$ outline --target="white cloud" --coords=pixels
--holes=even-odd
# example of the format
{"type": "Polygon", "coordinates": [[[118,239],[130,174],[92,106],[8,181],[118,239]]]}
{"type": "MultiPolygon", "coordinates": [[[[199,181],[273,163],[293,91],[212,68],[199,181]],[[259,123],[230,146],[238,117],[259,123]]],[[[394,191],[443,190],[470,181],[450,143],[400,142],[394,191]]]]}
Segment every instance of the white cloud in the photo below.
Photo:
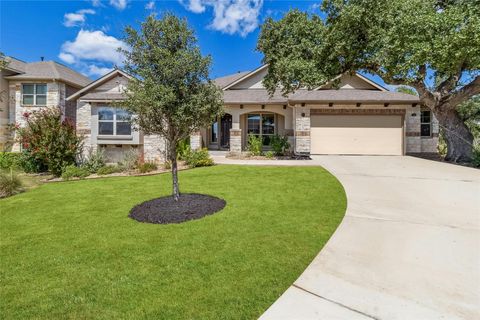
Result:
{"type": "Polygon", "coordinates": [[[128,3],[128,0],[110,0],[109,3],[117,9],[120,10],[124,10],[126,7],[128,3]]]}
{"type": "Polygon", "coordinates": [[[112,71],[114,69],[112,68],[104,67],[100,67],[96,65],[92,64],[93,65],[88,65],[85,71],[85,73],[89,76],[93,76],[100,77],[112,71]]]}
{"type": "Polygon", "coordinates": [[[67,27],[71,27],[83,25],[86,19],[86,15],[89,14],[95,14],[95,11],[91,9],[85,9],[81,10],[76,11],[78,12],[72,13],[66,13],[64,16],[64,25],[67,27]]]}
{"type": "Polygon", "coordinates": [[[263,0],[179,0],[186,9],[195,13],[201,13],[205,11],[207,6],[213,8],[214,17],[209,27],[227,34],[233,34],[237,33],[244,36],[253,31],[257,28],[259,23],[258,18],[263,4],[263,0]]]}
{"type": "Polygon", "coordinates": [[[74,41],[67,41],[62,45],[60,55],[59,53],[59,58],[64,61],[71,64],[86,61],[100,61],[120,65],[123,61],[123,55],[116,49],[120,47],[124,49],[128,47],[120,40],[112,36],[108,36],[101,30],[91,31],[81,29],[78,33],[74,41]]]}
{"type": "Polygon", "coordinates": [[[92,4],[94,7],[98,7],[101,6],[101,0],[91,0],[92,4]]]}
{"type": "Polygon", "coordinates": [[[155,8],[155,1],[151,1],[149,2],[145,5],[145,9],[150,10],[154,10],[155,8]]]}

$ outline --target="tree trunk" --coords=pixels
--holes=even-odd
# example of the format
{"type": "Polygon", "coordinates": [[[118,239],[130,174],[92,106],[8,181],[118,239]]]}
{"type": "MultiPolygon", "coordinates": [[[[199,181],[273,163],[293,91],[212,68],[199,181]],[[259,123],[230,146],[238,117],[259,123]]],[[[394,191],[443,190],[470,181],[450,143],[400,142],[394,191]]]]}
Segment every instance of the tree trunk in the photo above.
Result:
{"type": "Polygon", "coordinates": [[[180,196],[179,186],[178,179],[177,157],[176,152],[176,147],[172,146],[171,145],[170,156],[171,165],[172,179],[172,187],[173,185],[172,195],[175,201],[178,201],[180,196]]]}
{"type": "Polygon", "coordinates": [[[472,157],[473,136],[469,129],[459,115],[456,110],[455,110],[438,107],[434,109],[434,113],[439,122],[440,128],[443,129],[444,134],[447,145],[447,154],[444,160],[455,162],[470,162],[472,157]]]}

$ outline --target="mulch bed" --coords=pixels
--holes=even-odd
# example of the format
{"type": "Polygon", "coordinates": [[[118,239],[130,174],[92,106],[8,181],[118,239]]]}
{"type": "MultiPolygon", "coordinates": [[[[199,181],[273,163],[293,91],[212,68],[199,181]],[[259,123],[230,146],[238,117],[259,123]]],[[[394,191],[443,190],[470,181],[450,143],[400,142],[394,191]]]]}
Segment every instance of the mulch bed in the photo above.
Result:
{"type": "Polygon", "coordinates": [[[223,209],[226,204],[225,200],[212,196],[202,194],[181,194],[178,202],[174,201],[173,197],[169,196],[158,198],[144,202],[132,208],[130,212],[129,217],[140,222],[148,223],[161,224],[181,223],[186,221],[198,219],[217,212],[223,209]]]}

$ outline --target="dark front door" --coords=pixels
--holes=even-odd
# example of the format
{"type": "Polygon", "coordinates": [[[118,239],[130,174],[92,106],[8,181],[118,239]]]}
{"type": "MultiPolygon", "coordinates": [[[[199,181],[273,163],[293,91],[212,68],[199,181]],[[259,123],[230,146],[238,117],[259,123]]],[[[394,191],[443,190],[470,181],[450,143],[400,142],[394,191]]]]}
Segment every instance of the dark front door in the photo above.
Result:
{"type": "Polygon", "coordinates": [[[224,149],[229,149],[230,145],[230,130],[232,127],[232,116],[229,114],[225,114],[221,119],[220,123],[221,127],[220,147],[224,149]]]}

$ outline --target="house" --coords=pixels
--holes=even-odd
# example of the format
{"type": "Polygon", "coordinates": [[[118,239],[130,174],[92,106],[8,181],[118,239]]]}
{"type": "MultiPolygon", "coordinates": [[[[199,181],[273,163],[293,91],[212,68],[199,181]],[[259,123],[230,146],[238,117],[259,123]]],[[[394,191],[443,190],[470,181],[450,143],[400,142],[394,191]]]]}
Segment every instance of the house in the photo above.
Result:
{"type": "Polygon", "coordinates": [[[6,58],[7,66],[0,73],[0,151],[8,150],[13,147],[13,151],[19,151],[20,147],[18,144],[13,144],[14,137],[13,133],[9,130],[9,125],[16,124],[22,126],[25,122],[23,115],[26,112],[32,112],[47,107],[59,107],[62,111],[65,117],[70,119],[75,123],[76,111],[76,106],[75,102],[67,102],[66,97],[74,93],[87,85],[91,80],[79,73],[59,63],[52,61],[42,61],[29,63],[10,57],[6,58]]]}
{"type": "MultiPolygon", "coordinates": [[[[241,72],[214,80],[224,92],[225,114],[210,126],[191,136],[191,148],[207,147],[212,150],[225,150],[236,153],[246,150],[248,135],[260,136],[267,148],[271,137],[276,134],[287,136],[293,151],[298,154],[396,155],[427,153],[435,153],[438,142],[438,123],[431,111],[420,106],[418,97],[404,93],[392,92],[358,73],[341,75],[333,81],[313,90],[299,90],[285,98],[278,91],[271,97],[263,86],[262,81],[267,72],[267,65],[250,72],[241,72]]],[[[114,107],[114,102],[123,99],[122,93],[129,78],[123,71],[117,69],[71,95],[67,100],[77,102],[77,131],[85,135],[87,146],[104,148],[113,159],[119,159],[127,149],[139,148],[147,161],[162,161],[165,157],[165,140],[158,136],[147,136],[133,130],[128,123],[128,115],[122,110],[114,107]]]]}

